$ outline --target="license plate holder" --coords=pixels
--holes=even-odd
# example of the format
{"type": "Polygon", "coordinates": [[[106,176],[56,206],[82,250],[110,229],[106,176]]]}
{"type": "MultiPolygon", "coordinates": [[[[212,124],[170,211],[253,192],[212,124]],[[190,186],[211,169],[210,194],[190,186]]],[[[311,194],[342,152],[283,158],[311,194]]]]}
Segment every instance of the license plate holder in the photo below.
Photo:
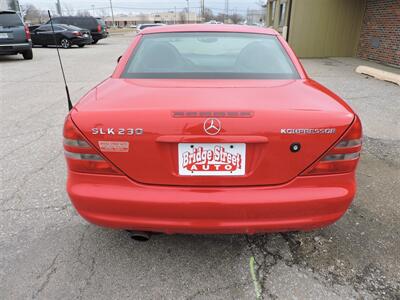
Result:
{"type": "Polygon", "coordinates": [[[179,174],[181,176],[244,176],[246,167],[246,143],[178,143],[178,152],[179,174]]]}

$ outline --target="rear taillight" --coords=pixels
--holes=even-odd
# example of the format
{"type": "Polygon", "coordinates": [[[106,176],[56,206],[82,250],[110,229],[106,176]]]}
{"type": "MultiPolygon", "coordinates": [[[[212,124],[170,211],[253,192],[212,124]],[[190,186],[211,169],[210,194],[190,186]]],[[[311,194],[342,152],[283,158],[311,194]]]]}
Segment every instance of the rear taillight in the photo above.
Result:
{"type": "Polygon", "coordinates": [[[78,31],[73,31],[72,33],[76,36],[82,36],[82,32],[78,31]]]}
{"type": "Polygon", "coordinates": [[[355,119],[351,126],[346,133],[336,145],[330,150],[315,164],[304,172],[301,175],[315,175],[330,174],[352,172],[356,167],[358,162],[362,145],[362,126],[358,117],[355,117],[355,119]]]}
{"type": "Polygon", "coordinates": [[[72,121],[72,120],[69,114],[65,120],[64,129],[64,145],[65,155],[68,166],[71,171],[87,173],[105,174],[120,175],[121,173],[100,155],[95,148],[90,145],[76,127],[72,121]]]}
{"type": "Polygon", "coordinates": [[[26,37],[26,40],[30,40],[31,39],[31,35],[29,29],[29,28],[25,23],[24,28],[25,33],[26,37]]]}
{"type": "Polygon", "coordinates": [[[97,29],[98,32],[101,32],[102,30],[102,28],[100,24],[98,24],[97,29]]]}

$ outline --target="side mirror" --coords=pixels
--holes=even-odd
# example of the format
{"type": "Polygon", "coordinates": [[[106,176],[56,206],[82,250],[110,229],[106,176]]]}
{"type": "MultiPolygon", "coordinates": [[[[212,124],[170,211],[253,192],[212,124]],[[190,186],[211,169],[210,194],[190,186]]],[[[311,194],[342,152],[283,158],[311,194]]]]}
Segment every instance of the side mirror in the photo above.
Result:
{"type": "Polygon", "coordinates": [[[122,57],[122,55],[118,57],[117,62],[118,63],[119,63],[122,57]]]}

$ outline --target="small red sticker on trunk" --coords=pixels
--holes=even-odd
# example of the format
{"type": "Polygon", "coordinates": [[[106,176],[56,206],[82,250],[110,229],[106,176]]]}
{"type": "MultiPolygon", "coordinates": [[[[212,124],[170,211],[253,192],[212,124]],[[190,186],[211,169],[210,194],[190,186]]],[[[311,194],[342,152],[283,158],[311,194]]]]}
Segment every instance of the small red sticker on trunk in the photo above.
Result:
{"type": "Polygon", "coordinates": [[[101,151],[104,152],[128,152],[129,150],[129,142],[113,141],[99,141],[98,143],[101,151]]]}

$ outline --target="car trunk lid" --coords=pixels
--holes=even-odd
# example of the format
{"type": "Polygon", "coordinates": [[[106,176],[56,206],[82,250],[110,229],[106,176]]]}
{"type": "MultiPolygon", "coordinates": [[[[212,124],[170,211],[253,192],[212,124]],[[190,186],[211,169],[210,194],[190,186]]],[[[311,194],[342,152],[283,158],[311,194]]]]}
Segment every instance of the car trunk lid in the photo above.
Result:
{"type": "Polygon", "coordinates": [[[314,82],[309,80],[237,81],[216,81],[202,80],[194,81],[110,79],[99,86],[80,102],[72,114],[72,119],[89,141],[123,172],[133,180],[147,184],[194,186],[242,186],[283,184],[294,178],[314,162],[340,138],[354,119],[354,115],[348,107],[327,90],[323,90],[314,82]],[[182,155],[179,151],[182,143],[196,148],[204,144],[222,145],[228,153],[231,146],[245,148],[244,160],[245,168],[244,175],[226,174],[219,176],[188,176],[179,171],[182,155]],[[214,135],[206,134],[205,123],[211,119],[220,123],[220,131],[214,135]],[[299,151],[292,151],[293,144],[301,145],[299,151]]]}

